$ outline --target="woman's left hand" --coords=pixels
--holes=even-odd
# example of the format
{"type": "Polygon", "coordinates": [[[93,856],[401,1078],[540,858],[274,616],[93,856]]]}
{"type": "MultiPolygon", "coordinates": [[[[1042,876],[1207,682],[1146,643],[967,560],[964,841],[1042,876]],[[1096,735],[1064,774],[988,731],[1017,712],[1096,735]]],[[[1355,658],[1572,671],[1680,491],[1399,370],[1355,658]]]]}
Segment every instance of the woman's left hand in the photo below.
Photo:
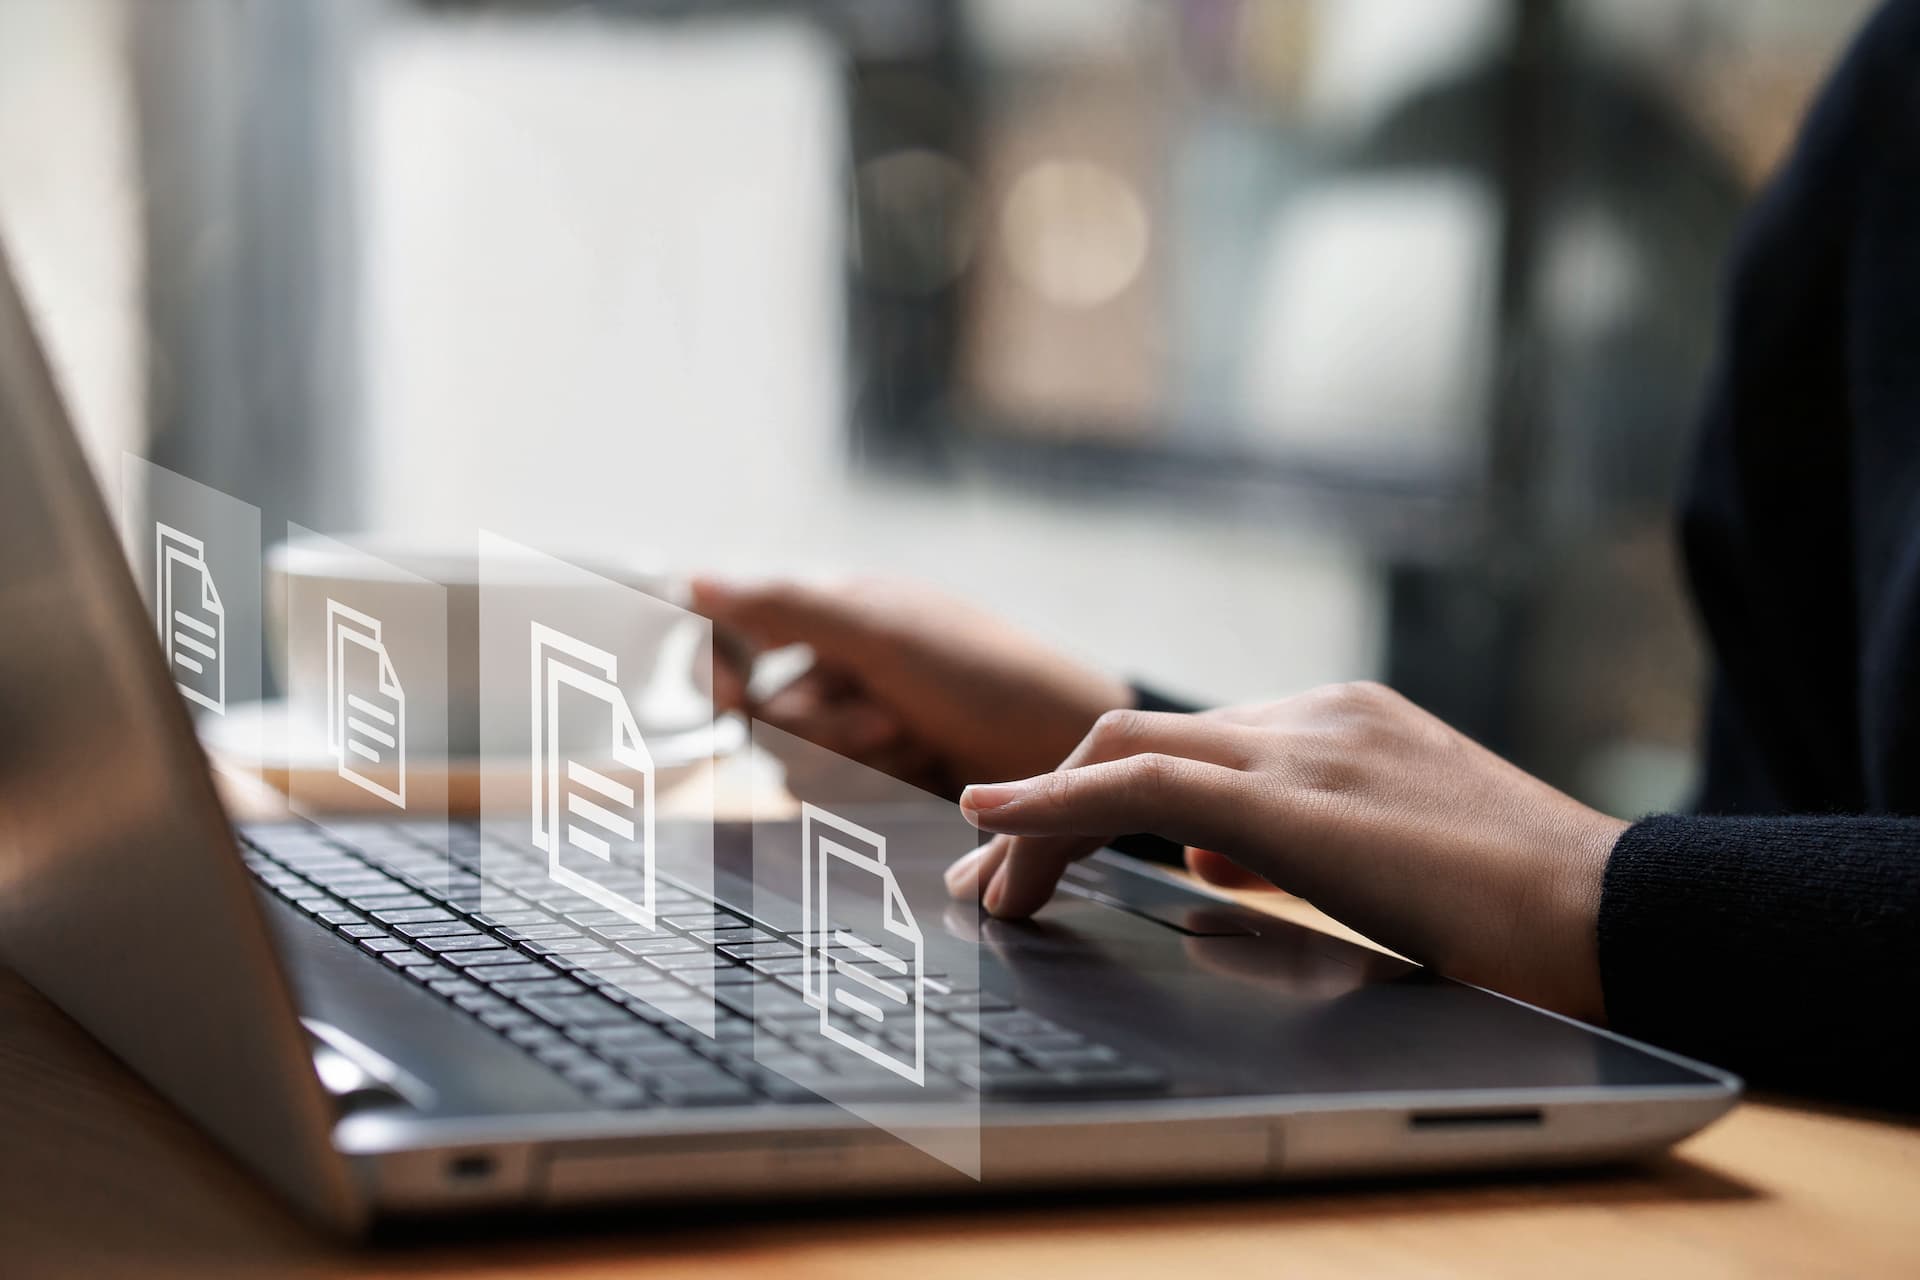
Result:
{"type": "Polygon", "coordinates": [[[1024,918],[1046,903],[1067,864],[1123,833],[1151,832],[1188,845],[1189,866],[1205,879],[1234,888],[1269,883],[1289,889],[1382,945],[1460,979],[1594,1022],[1604,1019],[1594,933],[1606,858],[1626,823],[1595,811],[1520,770],[1381,685],[1348,683],[1269,703],[1188,715],[1110,711],[1055,771],[1020,781],[970,786],[960,800],[967,818],[996,838],[955,864],[946,877],[956,897],[977,894],[996,918],[1024,918]]]}

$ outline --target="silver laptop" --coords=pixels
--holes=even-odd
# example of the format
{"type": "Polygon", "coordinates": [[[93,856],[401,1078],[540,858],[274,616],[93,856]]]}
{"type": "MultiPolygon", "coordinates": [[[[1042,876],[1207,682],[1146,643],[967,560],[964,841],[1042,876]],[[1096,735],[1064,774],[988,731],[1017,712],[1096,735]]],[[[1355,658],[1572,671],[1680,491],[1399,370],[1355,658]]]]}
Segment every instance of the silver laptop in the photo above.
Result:
{"type": "Polygon", "coordinates": [[[711,885],[663,885],[648,938],[542,877],[538,864],[485,859],[487,832],[423,842],[403,824],[325,831],[300,824],[238,830],[230,823],[4,261],[0,259],[0,946],[4,959],[232,1152],[314,1218],[346,1231],[405,1215],[539,1210],[595,1202],[816,1197],[1179,1182],[1263,1182],[1311,1176],[1612,1161],[1655,1153],[1728,1110],[1741,1086],[1727,1073],[1440,978],[1409,964],[1246,909],[1110,851],[1078,867],[1061,898],[1029,924],[927,922],[922,1079],[873,1078],[849,1093],[815,1071],[790,956],[807,942],[799,916],[750,881],[753,829],[716,825],[711,885]],[[712,1015],[693,1028],[658,996],[695,971],[712,1015]],[[965,1124],[976,1160],[963,1171],[925,1137],[965,1124]]]}

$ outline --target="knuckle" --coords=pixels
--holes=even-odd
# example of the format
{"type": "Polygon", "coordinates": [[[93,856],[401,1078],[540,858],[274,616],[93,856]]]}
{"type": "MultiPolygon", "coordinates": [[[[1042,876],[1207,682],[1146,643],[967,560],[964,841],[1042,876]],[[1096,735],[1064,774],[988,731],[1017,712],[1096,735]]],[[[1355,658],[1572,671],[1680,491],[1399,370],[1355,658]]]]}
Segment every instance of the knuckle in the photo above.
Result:
{"type": "Polygon", "coordinates": [[[1356,708],[1370,707],[1378,703],[1380,694],[1385,687],[1373,681],[1358,680],[1337,683],[1328,687],[1329,699],[1341,707],[1356,708]]]}
{"type": "Polygon", "coordinates": [[[1365,680],[1330,684],[1311,691],[1304,696],[1310,709],[1317,717],[1343,724],[1364,723],[1385,716],[1400,700],[1400,696],[1383,684],[1365,680]]]}
{"type": "Polygon", "coordinates": [[[1096,720],[1090,732],[1094,745],[1103,747],[1118,746],[1138,740],[1144,732],[1145,713],[1131,709],[1114,709],[1103,712],[1096,720]]]}
{"type": "Polygon", "coordinates": [[[1076,773],[1069,770],[1061,770],[1044,775],[1038,789],[1038,797],[1042,804],[1050,806],[1071,802],[1080,792],[1082,784],[1076,773]]]}
{"type": "Polygon", "coordinates": [[[1131,780],[1134,785],[1148,792],[1162,792],[1177,786],[1183,774],[1183,762],[1163,753],[1143,753],[1132,758],[1130,766],[1131,780]]]}

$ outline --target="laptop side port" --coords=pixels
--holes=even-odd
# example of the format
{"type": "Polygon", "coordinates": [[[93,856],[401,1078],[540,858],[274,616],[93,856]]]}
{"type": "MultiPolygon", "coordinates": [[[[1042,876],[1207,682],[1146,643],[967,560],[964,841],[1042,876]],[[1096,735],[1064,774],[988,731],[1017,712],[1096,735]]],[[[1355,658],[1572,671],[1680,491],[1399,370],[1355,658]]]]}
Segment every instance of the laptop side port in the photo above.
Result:
{"type": "Polygon", "coordinates": [[[497,1171],[494,1157],[485,1153],[466,1153],[451,1157],[446,1164],[446,1177],[449,1182],[457,1184],[470,1184],[487,1180],[497,1171]]]}
{"type": "Polygon", "coordinates": [[[1538,1127],[1544,1123],[1544,1112],[1538,1108],[1501,1108],[1495,1109],[1416,1111],[1408,1113],[1408,1127],[1415,1130],[1435,1130],[1506,1129],[1538,1127]]]}

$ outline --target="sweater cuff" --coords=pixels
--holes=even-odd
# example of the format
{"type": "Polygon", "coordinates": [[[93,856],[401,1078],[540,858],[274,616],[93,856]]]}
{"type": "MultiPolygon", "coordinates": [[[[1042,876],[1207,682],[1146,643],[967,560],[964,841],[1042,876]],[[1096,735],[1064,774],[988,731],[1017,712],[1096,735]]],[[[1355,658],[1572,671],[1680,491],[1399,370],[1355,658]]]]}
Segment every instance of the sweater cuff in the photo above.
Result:
{"type": "Polygon", "coordinates": [[[1598,955],[1610,1026],[1628,1035],[1726,1067],[1772,1086],[1882,1102],[1906,1097],[1920,1072],[1920,1059],[1908,1038],[1913,1009],[1920,1006],[1920,820],[1878,817],[1779,817],[1658,816],[1643,820],[1621,834],[1606,869],[1597,927],[1598,955]]]}
{"type": "Polygon", "coordinates": [[[1135,682],[1129,685],[1134,699],[1133,708],[1140,711],[1191,714],[1202,709],[1199,705],[1173,698],[1161,693],[1149,686],[1135,682]]]}

